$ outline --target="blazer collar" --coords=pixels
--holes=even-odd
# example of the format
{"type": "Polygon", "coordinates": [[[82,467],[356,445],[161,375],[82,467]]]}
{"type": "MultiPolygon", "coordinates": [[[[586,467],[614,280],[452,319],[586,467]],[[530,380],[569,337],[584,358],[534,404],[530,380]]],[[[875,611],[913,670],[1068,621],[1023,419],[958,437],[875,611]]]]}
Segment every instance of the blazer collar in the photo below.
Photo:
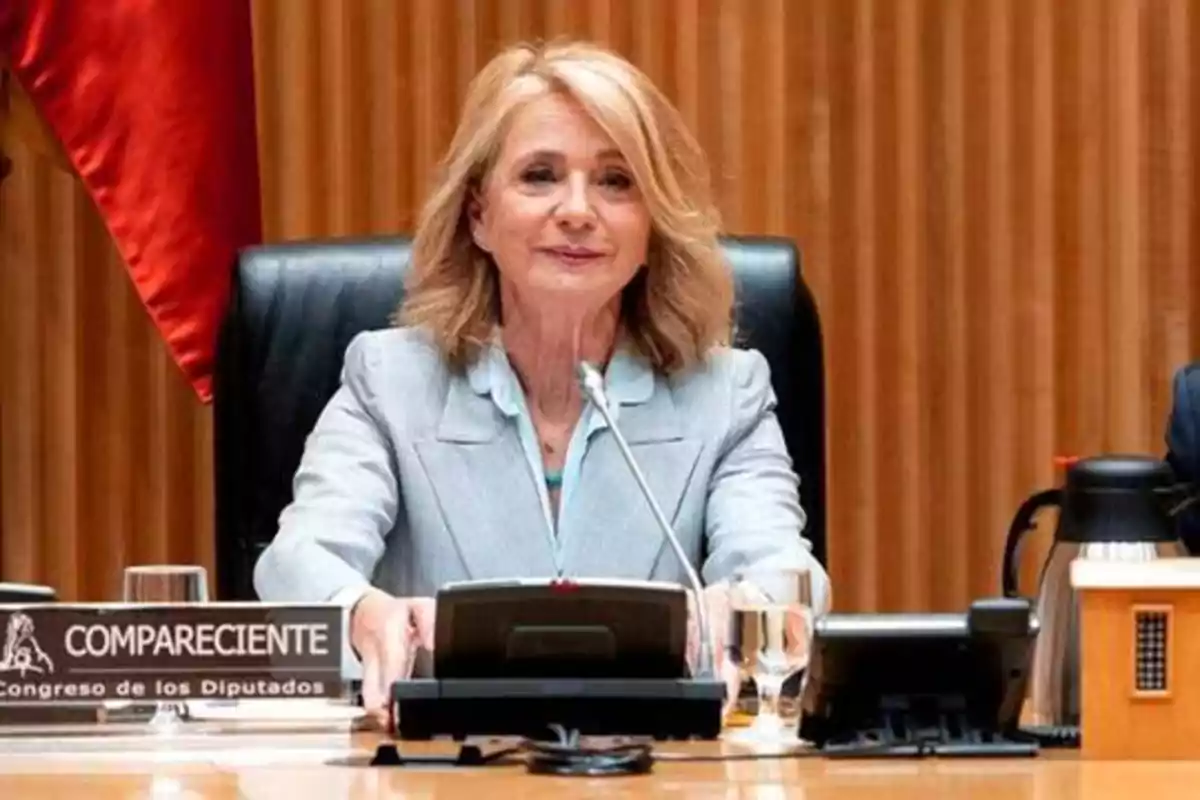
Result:
{"type": "MultiPolygon", "coordinates": [[[[501,344],[497,341],[484,349],[468,367],[465,375],[451,378],[436,436],[441,441],[471,443],[489,442],[499,435],[507,420],[515,418],[526,409],[523,390],[501,344]]],[[[615,420],[630,443],[678,440],[682,437],[682,428],[666,378],[656,375],[649,362],[623,343],[616,350],[605,371],[605,383],[615,420]]],[[[608,426],[600,414],[589,414],[589,435],[608,426]]]]}

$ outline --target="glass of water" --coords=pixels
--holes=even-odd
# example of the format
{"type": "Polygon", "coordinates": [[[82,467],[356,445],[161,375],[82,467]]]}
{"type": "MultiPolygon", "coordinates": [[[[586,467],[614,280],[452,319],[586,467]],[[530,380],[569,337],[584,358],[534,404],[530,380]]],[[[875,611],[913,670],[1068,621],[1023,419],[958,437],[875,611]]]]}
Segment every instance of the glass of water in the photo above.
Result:
{"type": "MultiPolygon", "coordinates": [[[[130,604],[181,604],[204,603],[209,601],[206,569],[192,565],[144,565],[125,568],[124,577],[123,602],[130,604]]],[[[187,716],[187,705],[180,701],[159,701],[150,723],[151,728],[163,733],[174,731],[187,716]]]]}
{"type": "Polygon", "coordinates": [[[730,614],[727,647],[730,660],[741,671],[743,680],[753,678],[758,694],[758,709],[753,724],[726,737],[731,741],[757,745],[782,746],[803,744],[794,727],[786,724],[780,714],[780,696],[784,683],[796,673],[807,668],[813,636],[812,582],[809,570],[802,566],[765,566],[742,571],[736,576],[730,588],[730,614]]]}

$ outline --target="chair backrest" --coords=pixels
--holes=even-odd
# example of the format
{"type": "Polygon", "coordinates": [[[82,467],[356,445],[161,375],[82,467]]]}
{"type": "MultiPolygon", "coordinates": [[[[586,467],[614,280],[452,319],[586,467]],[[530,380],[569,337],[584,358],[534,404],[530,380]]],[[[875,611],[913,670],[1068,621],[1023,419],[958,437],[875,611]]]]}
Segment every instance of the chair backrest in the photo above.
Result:
{"type": "MultiPolygon", "coordinates": [[[[219,339],[214,390],[214,445],[217,585],[220,600],[255,599],[251,575],[259,554],[276,532],[279,513],[292,498],[292,482],[309,432],[338,386],[345,348],[357,332],[386,327],[399,301],[410,254],[409,238],[304,241],[260,246],[243,250],[236,265],[231,302],[219,339]]],[[[807,532],[818,558],[825,562],[825,449],[823,345],[817,308],[801,274],[799,252],[791,240],[755,237],[722,239],[736,281],[738,345],[760,350],[768,360],[779,403],[777,414],[800,479],[801,500],[808,517],[807,532]]]]}

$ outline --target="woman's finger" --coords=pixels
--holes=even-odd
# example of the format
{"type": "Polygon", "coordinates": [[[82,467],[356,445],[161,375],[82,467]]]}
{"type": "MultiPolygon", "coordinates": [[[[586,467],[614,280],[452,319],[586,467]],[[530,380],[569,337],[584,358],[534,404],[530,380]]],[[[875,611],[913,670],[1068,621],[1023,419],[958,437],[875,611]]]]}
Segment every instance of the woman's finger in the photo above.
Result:
{"type": "Polygon", "coordinates": [[[723,716],[728,715],[734,707],[739,697],[741,688],[741,679],[739,670],[727,657],[721,657],[719,661],[721,674],[726,688],[726,696],[723,708],[723,716]]]}
{"type": "Polygon", "coordinates": [[[427,650],[432,651],[434,647],[434,635],[436,627],[436,602],[434,598],[420,597],[410,601],[411,614],[418,645],[427,650]]]}
{"type": "Polygon", "coordinates": [[[687,605],[687,623],[685,645],[685,658],[691,675],[697,674],[699,666],[699,646],[698,621],[693,593],[689,591],[686,595],[687,605]]]}
{"type": "Polygon", "coordinates": [[[383,624],[380,634],[380,648],[383,654],[381,679],[385,696],[390,696],[392,684],[396,681],[408,678],[412,659],[411,654],[413,649],[414,637],[411,607],[407,601],[397,600],[393,604],[383,624]]]}
{"type": "Polygon", "coordinates": [[[728,586],[724,582],[710,585],[705,591],[704,595],[711,633],[714,656],[718,656],[723,652],[727,637],[730,611],[728,586]]]}
{"type": "Polygon", "coordinates": [[[362,690],[363,706],[369,712],[377,710],[383,706],[381,690],[382,685],[380,655],[373,641],[369,641],[360,652],[360,657],[363,668],[362,690]]]}

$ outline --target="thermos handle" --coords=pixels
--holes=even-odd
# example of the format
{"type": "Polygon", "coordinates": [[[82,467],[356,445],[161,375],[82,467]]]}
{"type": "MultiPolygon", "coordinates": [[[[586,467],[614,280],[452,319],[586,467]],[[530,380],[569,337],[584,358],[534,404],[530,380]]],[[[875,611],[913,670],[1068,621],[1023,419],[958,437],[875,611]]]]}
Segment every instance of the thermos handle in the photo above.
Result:
{"type": "Polygon", "coordinates": [[[1006,542],[1003,559],[1002,578],[1003,595],[1012,598],[1018,597],[1018,562],[1017,558],[1020,542],[1024,535],[1034,527],[1034,517],[1045,506],[1061,506],[1064,491],[1060,488],[1054,488],[1034,494],[1025,500],[1017,512],[1010,526],[1006,542]]]}
{"type": "Polygon", "coordinates": [[[1166,511],[1169,516],[1174,517],[1185,511],[1200,502],[1200,486],[1192,483],[1178,483],[1164,492],[1173,504],[1166,511]]]}

